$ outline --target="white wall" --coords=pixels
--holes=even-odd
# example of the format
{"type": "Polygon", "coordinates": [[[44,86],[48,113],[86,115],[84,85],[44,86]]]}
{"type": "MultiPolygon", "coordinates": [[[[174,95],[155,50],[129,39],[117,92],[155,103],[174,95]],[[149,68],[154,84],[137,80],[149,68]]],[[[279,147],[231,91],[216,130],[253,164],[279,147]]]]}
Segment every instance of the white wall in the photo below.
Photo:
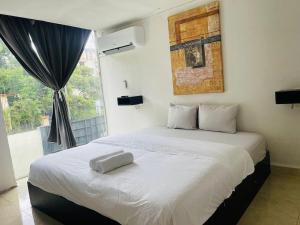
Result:
{"type": "Polygon", "coordinates": [[[16,180],[28,176],[30,168],[30,164],[37,159],[43,156],[43,149],[41,135],[40,131],[37,127],[37,129],[31,131],[21,132],[16,134],[8,135],[8,141],[10,149],[10,152],[13,164],[14,171],[16,180]]]}
{"type": "Polygon", "coordinates": [[[16,185],[13,169],[12,162],[9,149],[6,133],[5,126],[2,114],[2,107],[0,103],[0,192],[10,188],[11,187],[16,185]]]}
{"type": "Polygon", "coordinates": [[[264,134],[268,142],[273,164],[279,164],[296,167],[300,167],[300,108],[298,107],[293,110],[287,105],[275,105],[274,100],[274,91],[282,89],[300,87],[300,0],[222,0],[221,5],[221,13],[225,86],[225,93],[217,94],[204,94],[181,96],[174,96],[172,92],[172,80],[168,36],[167,16],[206,3],[202,1],[197,1],[165,12],[139,22],[145,27],[146,35],[146,46],[136,50],[102,58],[101,63],[104,93],[106,103],[109,132],[113,133],[124,132],[148,126],[165,124],[167,117],[167,109],[169,102],[184,103],[198,103],[202,102],[221,103],[239,103],[241,107],[239,118],[239,129],[258,132],[264,134]],[[141,94],[145,99],[145,104],[138,109],[131,107],[118,107],[116,102],[117,96],[141,94]],[[125,89],[122,81],[126,79],[129,84],[129,90],[125,89]]]}

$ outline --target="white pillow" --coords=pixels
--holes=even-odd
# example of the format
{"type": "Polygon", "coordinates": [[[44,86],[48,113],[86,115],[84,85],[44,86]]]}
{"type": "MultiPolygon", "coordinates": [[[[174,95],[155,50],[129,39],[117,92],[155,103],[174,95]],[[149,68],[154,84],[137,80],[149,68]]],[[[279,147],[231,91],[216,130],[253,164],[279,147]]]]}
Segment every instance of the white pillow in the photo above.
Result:
{"type": "Polygon", "coordinates": [[[191,129],[196,129],[197,127],[197,107],[195,106],[190,106],[178,105],[170,104],[168,115],[168,128],[172,128],[191,129]]]}
{"type": "Polygon", "coordinates": [[[214,131],[217,131],[229,133],[236,133],[236,119],[238,111],[238,105],[219,105],[205,104],[201,104],[199,107],[198,117],[199,125],[199,129],[214,131]]]}

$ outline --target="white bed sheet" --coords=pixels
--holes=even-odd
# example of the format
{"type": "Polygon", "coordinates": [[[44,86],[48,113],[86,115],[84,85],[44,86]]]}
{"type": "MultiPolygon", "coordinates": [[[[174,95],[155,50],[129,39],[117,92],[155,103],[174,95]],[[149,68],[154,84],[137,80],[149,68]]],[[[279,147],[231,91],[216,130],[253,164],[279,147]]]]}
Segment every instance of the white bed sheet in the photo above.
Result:
{"type": "Polygon", "coordinates": [[[138,131],[139,133],[148,134],[169,137],[179,137],[189,139],[197,140],[208,141],[227,144],[241,147],[247,150],[253,160],[255,165],[259,162],[263,160],[266,155],[267,144],[266,143],[265,138],[261,135],[257,133],[249,132],[243,132],[241,131],[233,134],[218,132],[199,130],[170,129],[165,127],[154,127],[152,128],[148,128],[138,131]]]}
{"type": "Polygon", "coordinates": [[[34,162],[31,166],[29,178],[30,183],[46,191],[63,197],[78,204],[94,210],[124,225],[199,225],[204,223],[224,200],[230,196],[234,189],[243,179],[254,171],[254,163],[247,151],[241,147],[218,143],[172,137],[167,137],[143,133],[136,133],[132,135],[123,135],[103,138],[89,144],[46,156],[34,162]],[[135,163],[118,169],[106,174],[100,174],[89,169],[89,160],[97,156],[121,149],[132,152],[135,158],[135,163]]]}

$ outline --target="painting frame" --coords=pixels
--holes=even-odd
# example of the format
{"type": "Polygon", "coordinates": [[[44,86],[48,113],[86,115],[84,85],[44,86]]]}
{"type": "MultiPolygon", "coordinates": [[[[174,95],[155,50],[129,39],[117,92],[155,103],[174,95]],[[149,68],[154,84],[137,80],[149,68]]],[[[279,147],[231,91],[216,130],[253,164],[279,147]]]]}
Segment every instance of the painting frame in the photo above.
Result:
{"type": "Polygon", "coordinates": [[[201,6],[173,15],[168,18],[170,47],[172,71],[173,89],[174,95],[183,95],[205,93],[219,93],[224,92],[224,82],[222,53],[221,32],[219,5],[218,1],[201,6]]]}

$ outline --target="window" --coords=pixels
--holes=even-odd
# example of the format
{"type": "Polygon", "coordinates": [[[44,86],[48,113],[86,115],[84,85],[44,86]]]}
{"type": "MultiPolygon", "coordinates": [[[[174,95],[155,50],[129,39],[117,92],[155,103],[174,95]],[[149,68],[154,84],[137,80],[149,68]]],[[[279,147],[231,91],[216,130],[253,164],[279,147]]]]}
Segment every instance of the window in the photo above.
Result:
{"type": "MultiPolygon", "coordinates": [[[[53,91],[44,86],[29,75],[26,72],[6,47],[3,42],[0,42],[0,99],[3,110],[5,123],[16,177],[20,178],[28,175],[29,167],[30,163],[42,155],[52,153],[63,149],[54,143],[49,143],[47,140],[50,129],[50,123],[52,112],[52,105],[53,91]]],[[[94,33],[91,33],[84,51],[80,60],[69,81],[64,90],[69,107],[69,113],[73,132],[78,145],[86,144],[92,140],[100,137],[106,135],[106,126],[105,111],[99,73],[99,66],[94,33]]]]}

